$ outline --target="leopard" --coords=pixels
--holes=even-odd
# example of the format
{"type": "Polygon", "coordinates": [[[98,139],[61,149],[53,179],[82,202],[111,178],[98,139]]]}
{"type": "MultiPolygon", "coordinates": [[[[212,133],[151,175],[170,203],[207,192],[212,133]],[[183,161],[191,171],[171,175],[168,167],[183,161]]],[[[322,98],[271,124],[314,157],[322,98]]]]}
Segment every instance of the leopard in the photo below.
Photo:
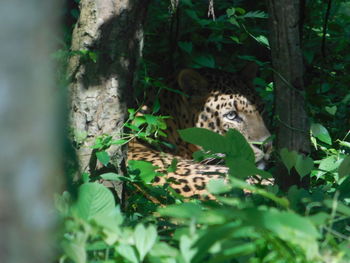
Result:
{"type": "Polygon", "coordinates": [[[230,129],[238,130],[250,144],[255,156],[255,161],[259,168],[263,168],[269,159],[272,149],[272,143],[268,140],[271,136],[262,116],[263,105],[255,90],[253,83],[259,67],[254,63],[250,63],[237,73],[228,72],[216,69],[203,68],[199,69],[184,69],[179,72],[175,81],[175,88],[178,92],[171,90],[165,89],[159,94],[160,114],[171,117],[166,119],[166,142],[175,145],[174,149],[162,151],[139,141],[134,140],[129,143],[128,159],[146,161],[150,162],[166,175],[154,179],[154,185],[162,185],[167,183],[179,194],[187,198],[209,196],[206,187],[210,180],[222,178],[228,172],[228,168],[220,164],[197,163],[193,159],[193,154],[202,148],[184,141],[180,137],[178,130],[194,127],[204,128],[223,135],[230,129]],[[176,170],[171,172],[166,172],[175,157],[177,161],[176,170]]]}

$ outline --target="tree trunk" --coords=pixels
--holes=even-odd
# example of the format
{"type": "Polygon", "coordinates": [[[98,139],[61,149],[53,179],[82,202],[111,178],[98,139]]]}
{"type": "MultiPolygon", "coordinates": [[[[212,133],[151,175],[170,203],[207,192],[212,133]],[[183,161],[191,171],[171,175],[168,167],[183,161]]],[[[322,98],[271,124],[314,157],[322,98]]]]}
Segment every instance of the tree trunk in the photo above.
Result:
{"type": "MultiPolygon", "coordinates": [[[[116,140],[119,136],[127,113],[127,103],[132,99],[134,75],[141,52],[143,36],[142,26],[146,15],[149,0],[81,0],[80,5],[81,14],[73,33],[72,44],[72,51],[81,53],[72,57],[69,64],[69,73],[72,79],[70,88],[71,98],[70,114],[71,123],[74,133],[74,140],[77,146],[77,153],[82,173],[86,171],[95,176],[105,170],[96,160],[95,155],[90,147],[94,144],[96,137],[103,134],[112,135],[116,140]],[[79,140],[84,136],[84,142],[79,140]]],[[[108,149],[112,165],[111,169],[118,173],[122,173],[123,154],[120,148],[116,146],[108,149]]]]}
{"type": "MultiPolygon", "coordinates": [[[[270,20],[270,40],[275,84],[275,106],[277,121],[277,143],[276,141],[277,150],[284,148],[306,154],[310,153],[309,130],[309,126],[308,117],[305,108],[305,97],[303,77],[303,61],[301,49],[299,26],[299,0],[268,0],[268,5],[270,20]]],[[[286,170],[280,171],[278,181],[283,188],[287,188],[294,184],[301,185],[299,176],[295,174],[289,176],[286,170]]]]}
{"type": "Polygon", "coordinates": [[[52,233],[56,219],[53,212],[53,197],[63,173],[59,158],[60,157],[57,97],[60,93],[55,86],[53,75],[53,65],[50,55],[53,51],[53,36],[57,34],[56,15],[59,1],[51,0],[46,1],[30,0],[25,1],[17,0],[5,0],[1,2],[0,15],[0,37],[1,41],[0,56],[0,143],[1,147],[0,166],[0,262],[13,263],[39,263],[53,262],[54,235],[52,233]]]}

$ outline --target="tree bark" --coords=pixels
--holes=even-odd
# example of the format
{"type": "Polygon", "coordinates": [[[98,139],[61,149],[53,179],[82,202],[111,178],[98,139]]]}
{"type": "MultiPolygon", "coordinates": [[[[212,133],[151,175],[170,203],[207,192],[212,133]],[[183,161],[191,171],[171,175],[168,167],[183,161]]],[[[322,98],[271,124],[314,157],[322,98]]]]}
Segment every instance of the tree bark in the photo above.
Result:
{"type": "MultiPolygon", "coordinates": [[[[277,143],[276,141],[277,150],[284,148],[306,154],[310,153],[309,124],[308,117],[305,108],[305,97],[303,77],[304,71],[299,28],[299,15],[300,5],[299,0],[268,0],[268,7],[270,19],[270,42],[274,72],[275,90],[275,107],[277,122],[277,143]]],[[[294,184],[301,185],[300,178],[295,174],[289,177],[287,172],[280,169],[278,181],[283,188],[287,188],[294,184]]]]}
{"type": "MultiPolygon", "coordinates": [[[[81,0],[80,5],[81,14],[73,32],[72,47],[73,52],[88,50],[93,55],[76,55],[71,58],[69,64],[69,73],[72,79],[70,90],[71,99],[70,114],[71,125],[75,135],[74,140],[77,147],[77,153],[82,172],[88,172],[95,176],[105,170],[97,163],[95,155],[90,147],[94,142],[97,136],[104,134],[113,135],[114,139],[118,139],[127,113],[127,104],[132,99],[134,75],[141,52],[143,36],[142,26],[147,12],[149,0],[81,0]],[[78,141],[81,136],[86,137],[83,142],[78,141]]],[[[123,163],[123,154],[120,147],[114,146],[108,150],[111,157],[112,169],[119,173],[123,173],[121,168],[123,163]]]]}
{"type": "Polygon", "coordinates": [[[5,0],[1,2],[0,15],[0,37],[1,41],[0,56],[0,147],[0,262],[13,263],[39,263],[53,262],[54,236],[52,232],[55,227],[55,219],[53,204],[53,197],[63,173],[63,169],[60,165],[59,129],[58,120],[59,115],[57,102],[60,93],[55,86],[53,74],[53,65],[50,55],[53,51],[53,36],[57,34],[57,16],[53,16],[59,8],[58,1],[52,0],[45,1],[31,0],[24,1],[18,0],[5,0]]]}

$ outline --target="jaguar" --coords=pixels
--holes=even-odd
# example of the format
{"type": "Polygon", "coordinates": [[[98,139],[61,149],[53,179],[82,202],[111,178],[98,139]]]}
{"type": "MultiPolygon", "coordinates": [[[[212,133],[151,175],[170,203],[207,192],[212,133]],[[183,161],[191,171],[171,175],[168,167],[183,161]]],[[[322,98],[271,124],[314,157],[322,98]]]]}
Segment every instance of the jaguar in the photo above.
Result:
{"type": "Polygon", "coordinates": [[[213,165],[193,162],[192,157],[193,153],[201,149],[197,146],[183,141],[179,135],[178,130],[193,127],[205,128],[224,135],[229,129],[236,129],[246,138],[254,152],[256,162],[261,169],[269,158],[272,148],[271,143],[262,144],[270,137],[270,133],[266,126],[261,114],[262,105],[253,85],[253,80],[256,76],[258,68],[256,64],[251,63],[238,73],[232,73],[214,69],[182,69],[177,77],[176,84],[179,93],[164,89],[159,96],[160,108],[160,114],[172,117],[166,120],[167,128],[166,132],[167,136],[166,141],[176,147],[174,149],[161,152],[141,142],[133,141],[129,144],[128,159],[148,161],[164,172],[171,165],[173,158],[177,159],[176,170],[164,176],[155,178],[155,184],[163,184],[168,181],[171,187],[178,193],[186,197],[200,196],[207,195],[206,184],[212,179],[218,179],[229,170],[224,166],[216,164],[213,165]]]}

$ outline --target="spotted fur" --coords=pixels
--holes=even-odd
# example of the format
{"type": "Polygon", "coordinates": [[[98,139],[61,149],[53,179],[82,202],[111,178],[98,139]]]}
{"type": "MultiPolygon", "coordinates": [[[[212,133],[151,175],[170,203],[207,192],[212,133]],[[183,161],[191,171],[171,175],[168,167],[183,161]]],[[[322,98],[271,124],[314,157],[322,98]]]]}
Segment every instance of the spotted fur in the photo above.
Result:
{"type": "MultiPolygon", "coordinates": [[[[134,141],[129,144],[129,159],[150,161],[164,172],[170,165],[172,160],[175,156],[178,161],[177,168],[174,173],[168,173],[166,177],[156,178],[155,184],[163,184],[169,180],[171,186],[179,193],[187,197],[198,196],[206,194],[205,187],[209,180],[221,177],[227,173],[227,168],[219,165],[209,165],[197,163],[191,160],[193,154],[200,147],[184,142],[180,137],[177,130],[192,127],[202,127],[223,134],[230,128],[240,131],[249,142],[264,142],[270,135],[260,114],[261,107],[251,81],[255,77],[257,68],[253,64],[248,66],[238,74],[236,74],[210,69],[202,69],[198,70],[186,69],[180,72],[177,79],[177,87],[180,93],[165,90],[160,94],[161,114],[172,116],[167,121],[167,141],[177,147],[173,150],[163,153],[155,150],[139,142],[134,141]]],[[[271,149],[271,145],[257,146],[251,143],[257,163],[262,163],[268,159],[271,149]]]]}

